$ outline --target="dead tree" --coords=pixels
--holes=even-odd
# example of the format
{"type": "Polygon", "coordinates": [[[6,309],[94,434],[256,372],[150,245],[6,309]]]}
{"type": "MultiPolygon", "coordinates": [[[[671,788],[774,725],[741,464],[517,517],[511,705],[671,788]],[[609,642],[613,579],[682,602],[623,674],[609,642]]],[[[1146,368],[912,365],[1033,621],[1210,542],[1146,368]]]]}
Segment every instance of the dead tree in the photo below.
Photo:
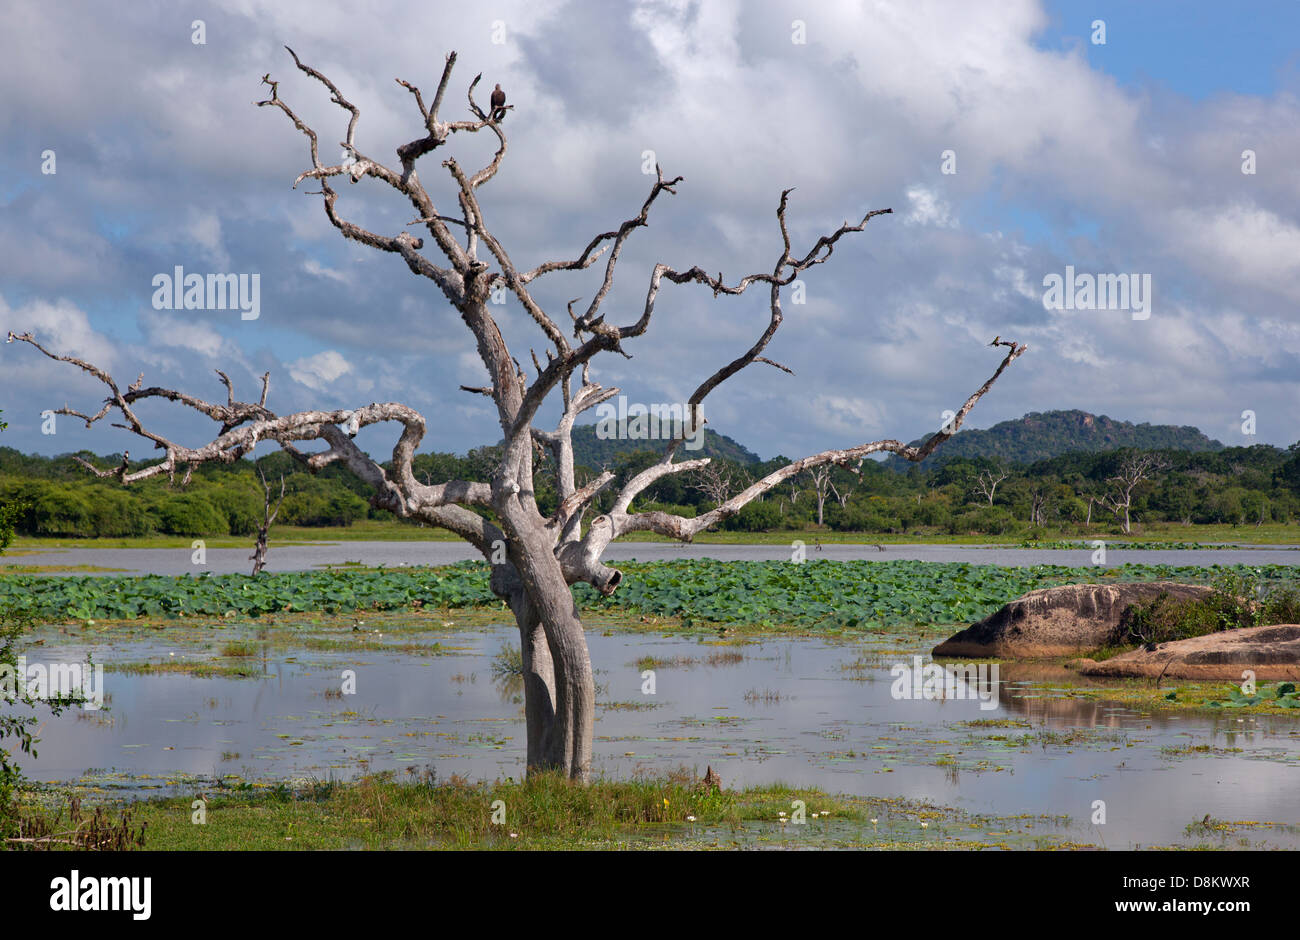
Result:
{"type": "Polygon", "coordinates": [[[716,466],[711,463],[698,469],[692,475],[690,487],[703,495],[716,506],[725,502],[730,496],[735,485],[732,471],[723,465],[716,466]]]}
{"type": "Polygon", "coordinates": [[[974,492],[986,498],[989,506],[992,506],[997,486],[1009,476],[1009,471],[998,469],[1000,470],[982,470],[978,475],[974,484],[974,492]]]}
{"type": "MultiPolygon", "coordinates": [[[[789,502],[792,510],[797,503],[797,500],[800,493],[796,480],[792,479],[787,481],[790,492],[790,497],[789,502]]],[[[785,500],[783,496],[778,503],[778,509],[784,516],[784,510],[785,500]]]]}
{"type": "Polygon", "coordinates": [[[1087,504],[1087,511],[1085,523],[1085,528],[1090,528],[1091,524],[1091,519],[1094,506],[1103,502],[1102,497],[1095,494],[1085,493],[1081,494],[1086,498],[1087,504]]]}
{"type": "Polygon", "coordinates": [[[280,475],[280,493],[272,509],[272,490],[260,466],[256,469],[264,491],[264,507],[263,522],[259,525],[254,553],[249,557],[254,563],[252,576],[259,575],[265,566],[268,550],[268,538],[269,532],[283,503],[285,495],[285,483],[284,476],[280,475]]]}
{"type": "Polygon", "coordinates": [[[440,115],[457,55],[449,54],[430,107],[416,86],[401,80],[422,120],[422,135],[397,148],[397,168],[359,150],[356,135],[360,112],[334,83],[289,51],[298,70],[323,87],[348,118],[342,144],[348,159],[334,166],[321,162],[318,135],[291,109],[268,74],[269,97],[257,105],[281,111],[309,143],[311,165],[296,179],[318,182],[327,219],[344,237],[398,257],[414,275],[429,280],[465,323],[487,373],[487,385],[464,389],[490,399],[504,439],[490,482],[454,480],[434,485],[417,481],[411,463],[428,427],[424,416],[401,402],[374,402],[343,409],[277,414],[268,407],[266,376],[257,402],[236,401],[229,379],[220,374],[228,393],[226,403],[136,382],[125,388],[95,364],[48,350],[28,333],[9,336],[97,377],[110,391],[101,411],[89,416],[61,408],[91,423],[116,410],[125,428],[155,445],[162,459],[139,469],[94,470],[125,483],[191,469],[208,461],[233,462],[272,440],[312,471],[340,462],[373,490],[372,506],[447,529],[467,540],[491,565],[490,589],[510,606],[519,626],[524,676],[528,768],[555,769],[585,781],[591,763],[595,692],[589,653],[571,586],[585,582],[606,596],[617,590],[624,574],[601,560],[614,538],[652,531],[684,542],[738,512],[744,505],[801,473],[887,451],[920,462],[960,429],[964,418],[1027,346],[1010,344],[993,374],[959,407],[950,425],[918,447],[889,438],[813,454],[773,471],[707,512],[690,519],[661,511],[633,512],[632,501],[659,478],[708,466],[708,458],[676,460],[682,442],[703,422],[700,405],[717,386],[754,363],[785,368],[762,355],[783,320],[781,289],[830,258],[838,242],[891,209],[877,209],[816,239],[804,255],[793,254],[787,219],[788,189],[775,209],[780,245],[769,273],[752,273],[730,282],[697,266],[682,269],[655,263],[639,316],[622,326],[607,321],[601,307],[610,290],[623,248],[663,194],[675,194],[682,177],[666,177],[660,169],[638,214],[591,239],[575,257],[521,267],[492,231],[479,201],[479,190],[493,180],[508,149],[504,130],[474,100],[479,77],[468,85],[469,120],[445,121],[440,115]],[[739,295],[758,284],[767,290],[766,315],[754,343],[704,379],[690,396],[686,425],[654,464],[623,481],[607,510],[584,525],[584,513],[615,478],[606,470],[581,487],[575,485],[572,428],[577,417],[620,392],[588,380],[590,361],[605,353],[631,358],[624,347],[648,331],[663,285],[699,284],[714,295],[739,295]],[[377,180],[408,201],[423,236],[374,232],[341,215],[330,179],[377,180]],[[493,134],[498,145],[492,160],[474,171],[463,168],[453,155],[443,160],[459,211],[445,215],[416,172],[416,160],[446,146],[456,134],[493,134]],[[182,445],[146,427],[136,412],[137,402],[165,398],[210,417],[221,429],[213,440],[196,448],[182,445]],[[545,361],[532,357],[537,373],[530,379],[513,354],[491,310],[490,295],[498,287],[511,291],[546,343],[545,361]],[[585,307],[570,301],[566,330],[534,298],[531,285],[554,272],[584,272],[604,256],[604,272],[585,307]],[[533,493],[534,445],[549,449],[559,506],[543,516],[533,493]],[[391,421],[401,429],[386,465],[361,450],[353,439],[360,428],[391,421]],[[553,430],[535,426],[540,406],[558,394],[562,415],[553,430]],[[323,449],[303,450],[307,441],[323,441],[323,449]]]}
{"type": "Polygon", "coordinates": [[[1131,510],[1133,494],[1139,484],[1152,478],[1155,474],[1169,468],[1169,463],[1161,455],[1153,453],[1135,453],[1122,459],[1118,472],[1106,480],[1111,489],[1102,496],[1102,503],[1110,509],[1121,522],[1122,531],[1127,536],[1131,531],[1131,510]]]}
{"type": "Polygon", "coordinates": [[[816,523],[820,528],[824,523],[824,507],[834,487],[832,480],[832,466],[827,463],[806,471],[812,482],[812,490],[816,505],[816,523]]]}
{"type": "Polygon", "coordinates": [[[1046,525],[1046,514],[1049,498],[1045,488],[1041,486],[1034,486],[1029,492],[1030,504],[1030,525],[1041,527],[1046,525]]]}

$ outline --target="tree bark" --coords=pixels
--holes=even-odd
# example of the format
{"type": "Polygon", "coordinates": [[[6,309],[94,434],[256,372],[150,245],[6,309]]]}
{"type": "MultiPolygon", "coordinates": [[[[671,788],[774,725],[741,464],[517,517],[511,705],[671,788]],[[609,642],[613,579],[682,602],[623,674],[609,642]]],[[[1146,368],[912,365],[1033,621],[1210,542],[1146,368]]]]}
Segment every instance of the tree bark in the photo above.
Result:
{"type": "MultiPolygon", "coordinates": [[[[529,722],[529,769],[557,770],[576,780],[586,781],[590,775],[595,707],[594,679],[583,627],[566,573],[542,531],[516,531],[512,540],[511,560],[518,572],[519,589],[512,594],[511,603],[520,632],[525,674],[525,706],[529,722]]],[[[507,517],[507,526],[517,520],[507,517]]]]}
{"type": "Polygon", "coordinates": [[[550,761],[549,747],[555,716],[556,690],[554,668],[545,630],[527,593],[520,584],[511,595],[509,603],[515,615],[520,635],[527,736],[527,767],[530,773],[537,770],[561,770],[564,764],[550,761]]]}

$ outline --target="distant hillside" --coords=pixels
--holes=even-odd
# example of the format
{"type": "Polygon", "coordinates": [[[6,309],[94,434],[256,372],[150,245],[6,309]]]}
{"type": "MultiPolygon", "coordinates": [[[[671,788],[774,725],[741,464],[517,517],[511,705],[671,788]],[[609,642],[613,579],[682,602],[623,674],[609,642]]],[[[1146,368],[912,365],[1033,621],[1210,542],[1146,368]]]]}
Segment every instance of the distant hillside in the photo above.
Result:
{"type": "MultiPolygon", "coordinates": [[[[620,454],[646,450],[662,452],[667,442],[663,440],[631,440],[620,438],[601,439],[596,436],[596,424],[574,426],[572,435],[575,463],[595,469],[614,466],[620,454]]],[[[702,457],[725,458],[743,464],[759,463],[760,457],[729,437],[705,428],[703,444],[699,450],[679,449],[676,460],[702,457]]]]}
{"type": "MultiPolygon", "coordinates": [[[[1191,426],[1135,424],[1077,410],[1030,413],[1018,419],[1002,422],[987,429],[961,431],[937,451],[926,463],[940,463],[960,457],[999,457],[1014,463],[1027,463],[1073,452],[1100,452],[1129,447],[1140,449],[1172,449],[1196,452],[1223,450],[1224,445],[1191,426]]],[[[909,466],[908,461],[892,456],[886,463],[899,469],[909,466]]],[[[913,441],[914,446],[920,444],[929,437],[913,441]]]]}

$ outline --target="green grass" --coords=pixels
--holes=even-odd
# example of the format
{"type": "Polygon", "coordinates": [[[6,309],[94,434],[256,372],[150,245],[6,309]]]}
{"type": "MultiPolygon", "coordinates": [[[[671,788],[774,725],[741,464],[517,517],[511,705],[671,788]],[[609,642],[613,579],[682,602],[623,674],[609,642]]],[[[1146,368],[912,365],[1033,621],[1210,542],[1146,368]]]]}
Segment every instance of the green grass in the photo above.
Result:
{"type": "Polygon", "coordinates": [[[59,574],[82,573],[112,573],[125,572],[130,569],[92,565],[25,565],[8,564],[0,566],[0,576],[20,574],[59,574]]]}
{"type": "MultiPolygon", "coordinates": [[[[1179,523],[1158,522],[1135,526],[1131,535],[1125,535],[1112,525],[1056,526],[1036,530],[1034,541],[1045,543],[1099,539],[1125,542],[1281,544],[1300,545],[1300,526],[1272,523],[1260,526],[1218,524],[1185,526],[1179,523]]],[[[790,545],[796,538],[812,548],[815,539],[825,544],[871,544],[894,545],[928,544],[951,545],[990,544],[1017,547],[1026,542],[1025,534],[988,535],[984,534],[951,535],[937,527],[923,527],[907,534],[855,533],[813,528],[756,533],[723,531],[703,532],[693,540],[698,544],[739,544],[790,545]]],[[[366,541],[460,541],[459,537],[441,528],[419,526],[394,520],[363,520],[346,527],[311,527],[277,526],[272,533],[271,546],[299,543],[366,541]]],[[[60,548],[190,548],[192,537],[159,535],[129,538],[46,538],[22,536],[15,539],[9,554],[27,554],[34,550],[60,548]]],[[[203,539],[209,548],[243,548],[252,545],[251,536],[214,536],[203,539]]],[[[674,540],[652,533],[639,533],[628,541],[669,542],[674,540]]]]}
{"type": "Polygon", "coordinates": [[[254,665],[231,665],[208,661],[182,661],[171,660],[162,662],[114,662],[105,665],[106,671],[134,675],[186,675],[198,678],[252,678],[261,674],[259,669],[254,665]]]}
{"type": "MultiPolygon", "coordinates": [[[[583,787],[551,774],[537,774],[524,781],[471,782],[455,777],[443,782],[414,776],[399,782],[392,773],[370,776],[353,783],[320,782],[300,787],[241,784],[237,790],[207,790],[204,824],[192,822],[194,794],[129,803],[132,826],[146,823],[146,850],[500,849],[723,848],[746,847],[807,848],[1013,848],[1042,844],[1042,822],[1063,822],[1055,817],[990,817],[903,799],[835,797],[818,790],[777,785],[742,790],[704,790],[693,773],[683,769],[664,777],[614,781],[600,778],[583,787]],[[794,823],[799,801],[805,822],[794,823]]],[[[27,794],[25,812],[49,812],[57,793],[27,794]]],[[[115,812],[125,804],[105,801],[115,812]]]]}
{"type": "MultiPolygon", "coordinates": [[[[350,526],[310,527],[278,525],[272,530],[270,544],[273,551],[276,545],[309,543],[360,541],[462,541],[459,537],[444,529],[388,520],[362,520],[350,526]]],[[[127,538],[53,538],[22,536],[15,538],[8,554],[26,554],[32,550],[62,548],[181,548],[189,550],[194,536],[153,535],[127,538]]],[[[203,536],[207,548],[244,548],[253,545],[253,536],[203,536]]]]}

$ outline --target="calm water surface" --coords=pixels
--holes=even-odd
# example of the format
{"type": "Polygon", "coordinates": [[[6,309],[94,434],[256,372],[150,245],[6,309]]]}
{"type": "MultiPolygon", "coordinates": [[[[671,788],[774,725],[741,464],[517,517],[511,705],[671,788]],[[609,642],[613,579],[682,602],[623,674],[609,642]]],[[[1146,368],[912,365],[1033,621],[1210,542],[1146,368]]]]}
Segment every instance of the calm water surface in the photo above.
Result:
{"type": "MultiPolygon", "coordinates": [[[[345,542],[286,545],[277,546],[272,539],[267,571],[296,571],[349,562],[396,567],[403,565],[438,565],[482,558],[466,544],[458,542],[345,542]]],[[[0,556],[0,564],[91,566],[122,569],[129,573],[181,574],[208,571],[215,573],[248,573],[250,549],[207,549],[205,567],[193,566],[189,548],[163,549],[50,549],[35,554],[0,556]]],[[[883,553],[871,545],[827,545],[819,549],[811,541],[806,545],[807,558],[838,560],[914,560],[1019,566],[1043,564],[1090,566],[1092,550],[1061,550],[966,546],[886,546],[883,553]]],[[[1300,563],[1300,551],[1282,546],[1247,549],[1137,550],[1108,549],[1107,567],[1129,563],[1181,565],[1277,564],[1292,565],[1300,563]]],[[[606,554],[606,559],[650,561],[685,558],[711,558],[721,560],[790,560],[791,548],[780,545],[684,545],[673,543],[616,542],[606,554]]]]}
{"type": "MultiPolygon", "coordinates": [[[[1071,839],[1116,847],[1201,841],[1184,835],[1184,826],[1203,817],[1300,825],[1300,721],[1228,711],[1210,715],[1147,713],[1028,688],[1006,669],[995,709],[981,709],[978,700],[894,700],[888,665],[911,657],[886,645],[847,644],[802,638],[733,646],[687,638],[591,631],[588,636],[599,687],[594,770],[612,776],[712,766],[730,787],[782,781],[850,794],[900,796],[1002,815],[1028,813],[1072,816],[1071,839]],[[655,695],[643,695],[640,656],[658,658],[655,695]],[[1106,801],[1107,824],[1090,825],[1095,800],[1106,801]]],[[[230,679],[106,672],[109,711],[72,713],[46,722],[32,776],[126,789],[197,785],[180,776],[282,779],[348,778],[367,771],[433,768],[442,779],[454,773],[485,779],[522,776],[526,736],[517,686],[492,679],[491,658],[518,635],[511,624],[484,630],[450,630],[436,637],[447,655],[420,656],[390,652],[328,654],[262,649],[259,679],[230,679]],[[343,668],[357,671],[357,694],[335,697],[343,668]]],[[[191,647],[133,643],[92,649],[100,663],[196,655],[191,647]]],[[[1249,830],[1251,841],[1300,848],[1297,832],[1275,825],[1249,830]]],[[[62,645],[39,654],[47,661],[78,661],[85,649],[62,645]]]]}

